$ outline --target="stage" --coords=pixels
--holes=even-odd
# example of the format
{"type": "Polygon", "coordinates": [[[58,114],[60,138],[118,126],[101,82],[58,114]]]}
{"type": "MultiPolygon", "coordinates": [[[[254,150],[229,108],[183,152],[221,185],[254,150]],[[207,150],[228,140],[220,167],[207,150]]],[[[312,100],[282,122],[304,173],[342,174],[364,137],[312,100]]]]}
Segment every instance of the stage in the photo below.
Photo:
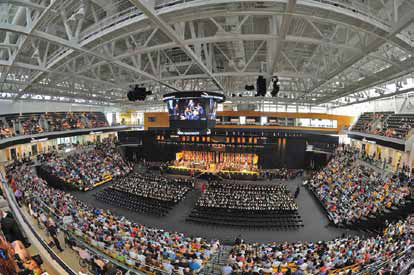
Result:
{"type": "Polygon", "coordinates": [[[225,179],[249,180],[257,180],[259,177],[259,172],[255,171],[246,171],[248,170],[234,171],[225,170],[207,169],[195,168],[183,166],[176,166],[172,165],[167,167],[167,172],[172,174],[187,175],[198,177],[204,176],[208,178],[219,177],[225,179]]]}
{"type": "Polygon", "coordinates": [[[240,179],[253,180],[257,179],[259,175],[258,168],[258,157],[256,154],[242,153],[231,153],[216,151],[182,151],[177,153],[176,154],[176,160],[168,168],[168,172],[175,174],[180,174],[194,176],[204,176],[207,178],[212,178],[217,177],[228,179],[240,179]]]}

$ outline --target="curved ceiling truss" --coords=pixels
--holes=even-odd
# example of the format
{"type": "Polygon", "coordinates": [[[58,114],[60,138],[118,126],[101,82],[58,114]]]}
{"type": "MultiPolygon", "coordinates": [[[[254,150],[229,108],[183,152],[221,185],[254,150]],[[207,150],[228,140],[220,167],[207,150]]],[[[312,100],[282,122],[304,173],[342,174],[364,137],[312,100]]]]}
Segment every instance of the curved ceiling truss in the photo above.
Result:
{"type": "Polygon", "coordinates": [[[280,78],[280,92],[278,97],[269,99],[288,104],[319,105],[342,105],[341,99],[358,97],[374,87],[380,87],[391,81],[410,75],[414,70],[414,0],[264,0],[260,1],[230,0],[11,0],[0,2],[0,98],[15,100],[40,99],[95,104],[127,104],[126,93],[131,85],[143,84],[154,92],[148,103],[159,101],[163,94],[175,90],[201,90],[222,91],[229,96],[233,94],[248,97],[254,95],[244,90],[245,84],[255,84],[258,75],[264,75],[269,81],[274,75],[280,78]]]}

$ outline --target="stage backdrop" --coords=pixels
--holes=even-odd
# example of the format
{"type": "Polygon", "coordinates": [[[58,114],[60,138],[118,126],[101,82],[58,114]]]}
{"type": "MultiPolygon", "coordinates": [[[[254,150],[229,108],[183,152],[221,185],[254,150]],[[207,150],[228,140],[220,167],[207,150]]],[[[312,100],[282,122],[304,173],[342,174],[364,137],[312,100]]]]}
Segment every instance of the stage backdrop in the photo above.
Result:
{"type": "MultiPolygon", "coordinates": [[[[331,136],[309,136],[257,137],[257,143],[249,144],[226,143],[226,137],[212,136],[204,142],[202,137],[191,137],[187,141],[183,142],[181,137],[172,134],[147,131],[130,131],[125,133],[121,132],[119,136],[122,147],[125,151],[125,156],[132,161],[142,159],[153,161],[171,161],[176,159],[176,153],[183,151],[200,151],[205,152],[218,151],[232,153],[242,153],[255,154],[259,156],[259,167],[263,169],[280,168],[309,168],[309,160],[306,156],[306,151],[307,145],[318,144],[318,147],[325,144],[329,147],[334,147],[338,142],[338,138],[331,136]]],[[[246,143],[250,139],[246,137],[246,143]]],[[[234,139],[239,140],[240,136],[234,139]]]]}

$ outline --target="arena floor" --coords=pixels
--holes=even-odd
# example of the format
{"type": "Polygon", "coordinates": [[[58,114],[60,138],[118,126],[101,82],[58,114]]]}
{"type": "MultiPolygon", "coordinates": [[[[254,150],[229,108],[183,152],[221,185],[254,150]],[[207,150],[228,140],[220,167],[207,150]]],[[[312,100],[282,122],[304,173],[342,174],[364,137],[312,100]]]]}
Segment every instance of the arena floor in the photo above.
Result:
{"type": "MultiPolygon", "coordinates": [[[[304,227],[298,230],[287,231],[267,230],[260,229],[256,230],[239,228],[241,229],[201,225],[184,221],[190,213],[192,208],[201,194],[198,190],[191,191],[182,202],[181,202],[165,217],[155,217],[133,212],[104,203],[95,199],[92,195],[111,184],[107,184],[88,192],[71,192],[74,196],[98,208],[112,209],[113,213],[127,217],[133,221],[141,223],[145,225],[167,230],[181,232],[187,235],[194,236],[200,236],[209,239],[215,239],[220,238],[221,241],[232,241],[240,234],[245,241],[253,242],[287,241],[291,242],[299,240],[304,241],[330,240],[340,236],[344,233],[348,235],[360,234],[362,233],[333,227],[332,225],[328,225],[328,220],[318,203],[307,189],[302,186],[297,202],[299,206],[299,212],[304,223],[304,227]]],[[[289,188],[293,194],[298,184],[302,183],[303,179],[301,177],[287,182],[289,188]]],[[[239,181],[242,183],[247,181],[239,181]]],[[[254,182],[259,184],[259,181],[254,182]]]]}

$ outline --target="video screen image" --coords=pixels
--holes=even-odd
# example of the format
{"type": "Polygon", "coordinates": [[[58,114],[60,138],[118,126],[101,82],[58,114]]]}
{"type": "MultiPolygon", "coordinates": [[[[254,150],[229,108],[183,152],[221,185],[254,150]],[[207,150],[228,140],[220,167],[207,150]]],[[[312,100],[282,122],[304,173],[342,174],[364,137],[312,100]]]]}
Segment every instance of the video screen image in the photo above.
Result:
{"type": "Polygon", "coordinates": [[[215,110],[216,108],[214,107],[215,103],[214,100],[210,100],[214,103],[211,103],[209,99],[172,99],[167,102],[170,120],[193,121],[212,119],[211,117],[213,114],[209,110],[215,110]]]}
{"type": "Polygon", "coordinates": [[[210,120],[214,120],[215,122],[216,118],[217,106],[217,102],[213,99],[209,99],[209,118],[210,120]]]}

